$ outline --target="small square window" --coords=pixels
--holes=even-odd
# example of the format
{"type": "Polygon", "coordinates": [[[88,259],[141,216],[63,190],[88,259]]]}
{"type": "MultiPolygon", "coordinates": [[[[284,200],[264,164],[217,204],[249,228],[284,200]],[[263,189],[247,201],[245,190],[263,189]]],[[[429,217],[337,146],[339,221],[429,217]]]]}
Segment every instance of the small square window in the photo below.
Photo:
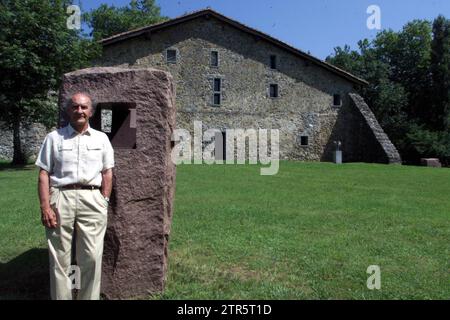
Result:
{"type": "Polygon", "coordinates": [[[276,69],[277,67],[277,59],[276,55],[271,55],[270,58],[270,68],[272,69],[276,69]]]}
{"type": "Polygon", "coordinates": [[[218,51],[211,51],[211,61],[210,59],[211,66],[216,67],[218,67],[219,64],[218,51]]]}
{"type": "Polygon", "coordinates": [[[334,94],[333,97],[333,105],[336,106],[340,106],[342,101],[341,102],[341,98],[340,94],[334,94]]]}
{"type": "Polygon", "coordinates": [[[307,136],[301,136],[300,139],[300,145],[303,146],[308,146],[309,144],[309,137],[307,136]]]}
{"type": "Polygon", "coordinates": [[[276,84],[270,84],[270,97],[273,98],[277,98],[278,96],[278,85],[276,84]]]}
{"type": "Polygon", "coordinates": [[[170,49],[166,50],[166,59],[167,63],[176,63],[177,61],[177,51],[173,49],[170,49]]]}
{"type": "Polygon", "coordinates": [[[219,78],[215,78],[214,81],[214,91],[216,92],[220,92],[221,90],[221,79],[219,78]]]}

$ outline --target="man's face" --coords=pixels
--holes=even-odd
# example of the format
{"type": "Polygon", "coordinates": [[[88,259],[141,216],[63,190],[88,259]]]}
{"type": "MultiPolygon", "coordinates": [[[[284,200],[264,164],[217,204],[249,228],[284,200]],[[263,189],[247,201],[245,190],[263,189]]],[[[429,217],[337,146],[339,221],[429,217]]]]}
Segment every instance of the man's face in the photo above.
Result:
{"type": "Polygon", "coordinates": [[[67,113],[70,119],[70,123],[75,127],[83,127],[88,124],[89,119],[92,115],[93,111],[92,108],[92,104],[90,98],[81,94],[77,94],[72,97],[71,103],[67,109],[67,113]]]}

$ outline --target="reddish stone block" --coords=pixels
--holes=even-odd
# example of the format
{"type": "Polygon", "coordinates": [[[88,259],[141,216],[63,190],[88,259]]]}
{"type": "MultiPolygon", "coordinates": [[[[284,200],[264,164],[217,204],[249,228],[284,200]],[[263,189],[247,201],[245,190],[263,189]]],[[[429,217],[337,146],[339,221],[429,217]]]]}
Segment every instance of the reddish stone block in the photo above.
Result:
{"type": "MultiPolygon", "coordinates": [[[[108,225],[105,241],[103,261],[102,294],[109,299],[122,299],[145,296],[149,294],[163,291],[165,283],[167,268],[168,242],[171,224],[175,183],[175,166],[171,160],[171,137],[175,124],[175,96],[172,78],[169,73],[154,69],[90,68],[65,74],[60,92],[60,105],[64,106],[74,93],[81,91],[90,95],[100,108],[104,107],[112,109],[112,129],[109,135],[115,150],[115,162],[112,197],[108,215],[108,225]]],[[[99,116],[101,112],[98,110],[90,125],[99,130],[99,116]]]]}

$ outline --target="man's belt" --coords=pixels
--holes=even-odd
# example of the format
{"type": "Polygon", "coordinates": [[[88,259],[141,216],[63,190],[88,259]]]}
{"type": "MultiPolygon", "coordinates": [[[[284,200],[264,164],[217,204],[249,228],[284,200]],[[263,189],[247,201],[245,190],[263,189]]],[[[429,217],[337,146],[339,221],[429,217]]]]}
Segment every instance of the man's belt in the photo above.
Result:
{"type": "Polygon", "coordinates": [[[70,184],[61,187],[59,188],[66,190],[83,189],[92,190],[96,189],[100,189],[100,187],[98,186],[89,185],[75,184],[70,184]]]}

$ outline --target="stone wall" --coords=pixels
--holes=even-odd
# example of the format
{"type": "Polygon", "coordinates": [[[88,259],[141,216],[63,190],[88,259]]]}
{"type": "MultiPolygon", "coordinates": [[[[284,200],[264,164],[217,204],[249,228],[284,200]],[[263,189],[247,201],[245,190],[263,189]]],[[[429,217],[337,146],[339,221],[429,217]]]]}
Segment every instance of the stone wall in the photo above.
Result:
{"type": "MultiPolygon", "coordinates": [[[[26,156],[31,160],[35,159],[39,151],[41,145],[46,135],[49,131],[42,124],[36,123],[28,126],[24,126],[21,130],[21,140],[26,156]]],[[[6,126],[5,123],[0,123],[0,159],[7,160],[12,160],[13,156],[13,131],[6,126]]]]}
{"type": "MultiPolygon", "coordinates": [[[[187,129],[193,132],[193,120],[201,120],[206,128],[217,128],[223,130],[229,128],[264,128],[268,129],[275,128],[280,130],[280,156],[284,159],[317,160],[332,160],[329,152],[332,134],[338,138],[347,134],[349,123],[337,125],[336,120],[356,117],[340,115],[344,111],[352,111],[348,93],[355,92],[354,83],[264,40],[214,18],[199,17],[179,25],[171,26],[144,36],[115,43],[104,47],[103,58],[95,63],[100,66],[137,67],[154,67],[168,71],[173,75],[176,85],[177,127],[187,129]],[[212,105],[213,78],[222,78],[222,105],[218,107],[212,105]],[[166,49],[173,49],[177,51],[177,64],[166,62],[166,49]],[[269,98],[269,86],[272,82],[279,85],[279,98],[269,98]],[[212,50],[219,51],[219,67],[210,66],[210,54],[212,50]],[[340,94],[342,98],[342,106],[333,106],[333,94],[340,94]],[[310,144],[307,146],[300,146],[299,135],[308,135],[310,144]],[[270,69],[270,55],[277,55],[277,70],[270,69]],[[337,132],[337,128],[346,129],[337,132]]],[[[358,151],[351,149],[357,145],[351,140],[354,135],[350,134],[344,139],[349,153],[356,155],[358,151]]],[[[347,159],[357,159],[355,155],[347,159]]]]}

